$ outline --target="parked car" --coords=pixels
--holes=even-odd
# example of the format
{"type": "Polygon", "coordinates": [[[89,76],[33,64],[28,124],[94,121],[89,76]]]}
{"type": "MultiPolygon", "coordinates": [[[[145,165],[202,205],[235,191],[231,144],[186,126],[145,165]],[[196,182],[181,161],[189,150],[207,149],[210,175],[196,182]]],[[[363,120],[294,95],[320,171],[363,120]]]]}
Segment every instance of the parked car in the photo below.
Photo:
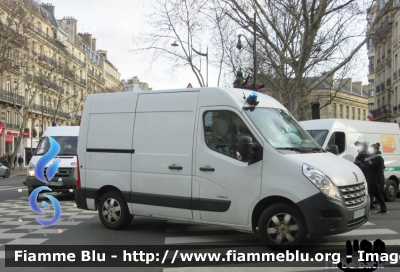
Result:
{"type": "Polygon", "coordinates": [[[10,172],[8,168],[9,167],[7,167],[0,163],[0,176],[4,178],[8,178],[10,176],[10,172]]]}
{"type": "Polygon", "coordinates": [[[383,194],[384,198],[387,202],[391,202],[395,200],[399,190],[400,182],[400,130],[398,124],[390,123],[365,121],[338,119],[319,119],[299,122],[302,127],[309,133],[320,146],[335,153],[340,157],[353,163],[357,153],[357,147],[354,145],[356,141],[365,141],[369,144],[380,142],[381,146],[382,157],[384,158],[386,167],[384,171],[385,180],[383,194]]]}
{"type": "Polygon", "coordinates": [[[359,227],[369,220],[369,198],[366,192],[366,180],[360,169],[355,165],[320,148],[312,138],[301,127],[284,106],[270,96],[246,90],[229,88],[193,88],[189,89],[157,91],[137,93],[132,92],[89,95],[84,106],[78,142],[78,161],[75,200],[79,209],[98,210],[99,217],[104,226],[111,229],[122,229],[129,225],[134,215],[224,226],[247,232],[258,232],[262,241],[269,246],[286,247],[302,243],[306,238],[344,233],[359,227]]]}

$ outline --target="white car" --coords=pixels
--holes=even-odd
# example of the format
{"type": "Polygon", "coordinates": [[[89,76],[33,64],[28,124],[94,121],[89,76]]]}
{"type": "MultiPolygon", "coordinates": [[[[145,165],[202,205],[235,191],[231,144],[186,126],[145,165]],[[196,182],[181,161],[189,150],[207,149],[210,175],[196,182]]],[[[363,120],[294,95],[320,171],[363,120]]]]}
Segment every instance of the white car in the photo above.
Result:
{"type": "Polygon", "coordinates": [[[4,178],[8,178],[10,176],[10,172],[8,168],[2,164],[0,164],[0,176],[4,178]]]}

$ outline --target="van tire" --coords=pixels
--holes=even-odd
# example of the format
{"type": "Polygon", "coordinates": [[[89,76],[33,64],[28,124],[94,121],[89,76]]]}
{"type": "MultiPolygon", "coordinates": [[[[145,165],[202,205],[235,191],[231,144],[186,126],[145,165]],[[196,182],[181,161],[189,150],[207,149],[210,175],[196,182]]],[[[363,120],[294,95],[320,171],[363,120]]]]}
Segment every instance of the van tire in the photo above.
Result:
{"type": "Polygon", "coordinates": [[[278,203],[267,208],[262,214],[259,220],[258,227],[258,231],[261,239],[264,244],[272,248],[275,248],[279,250],[289,248],[293,246],[301,245],[307,237],[307,230],[305,221],[301,212],[297,207],[291,204],[283,203],[278,203]],[[281,234],[279,239],[277,232],[280,228],[277,226],[282,226],[283,235],[281,234]]]}
{"type": "Polygon", "coordinates": [[[397,197],[398,187],[395,181],[391,180],[388,180],[386,184],[384,194],[384,198],[386,202],[394,202],[397,197]]]}
{"type": "Polygon", "coordinates": [[[126,202],[122,195],[116,191],[110,191],[103,195],[100,200],[98,209],[99,217],[104,226],[107,228],[115,230],[120,230],[125,228],[132,222],[133,216],[131,215],[126,202]]]}

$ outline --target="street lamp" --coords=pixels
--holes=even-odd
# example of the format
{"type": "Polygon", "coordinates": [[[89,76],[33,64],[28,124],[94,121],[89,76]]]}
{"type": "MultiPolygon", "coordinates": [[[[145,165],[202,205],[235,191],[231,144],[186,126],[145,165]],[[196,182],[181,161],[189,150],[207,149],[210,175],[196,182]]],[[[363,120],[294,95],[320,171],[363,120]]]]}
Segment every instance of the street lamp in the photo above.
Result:
{"type": "MultiPolygon", "coordinates": [[[[257,64],[256,43],[256,13],[254,13],[253,35],[253,60],[254,64],[253,73],[253,91],[256,91],[257,70],[257,64]]],[[[244,35],[240,34],[239,33],[238,38],[239,38],[236,46],[240,51],[243,47],[241,41],[241,37],[244,37],[250,46],[250,43],[246,37],[244,35]]]]}
{"type": "MultiPolygon", "coordinates": [[[[196,50],[192,47],[191,47],[193,51],[197,54],[201,56],[206,57],[207,66],[206,69],[207,67],[206,74],[206,87],[208,87],[208,46],[207,49],[206,53],[201,53],[196,50]]],[[[171,45],[171,46],[176,47],[178,47],[179,46],[175,40],[171,45]]]]}

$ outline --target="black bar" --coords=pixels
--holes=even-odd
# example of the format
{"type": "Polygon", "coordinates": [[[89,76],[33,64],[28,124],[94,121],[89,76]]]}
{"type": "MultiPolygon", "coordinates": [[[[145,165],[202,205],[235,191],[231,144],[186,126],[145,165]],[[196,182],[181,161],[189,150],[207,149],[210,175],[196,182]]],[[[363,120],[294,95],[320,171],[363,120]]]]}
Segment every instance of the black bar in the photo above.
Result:
{"type": "Polygon", "coordinates": [[[200,167],[200,171],[212,171],[212,172],[216,170],[214,168],[206,167],[200,167]]]}
{"type": "Polygon", "coordinates": [[[107,153],[128,153],[132,154],[136,151],[133,149],[109,149],[91,148],[87,148],[86,151],[89,152],[107,153]]]}
{"type": "Polygon", "coordinates": [[[168,207],[186,209],[191,209],[191,203],[190,205],[191,197],[172,196],[166,195],[162,195],[145,193],[131,192],[130,195],[130,202],[132,203],[150,205],[168,207]]]}
{"type": "Polygon", "coordinates": [[[174,170],[181,170],[184,168],[181,166],[169,166],[169,169],[174,170]]]}

